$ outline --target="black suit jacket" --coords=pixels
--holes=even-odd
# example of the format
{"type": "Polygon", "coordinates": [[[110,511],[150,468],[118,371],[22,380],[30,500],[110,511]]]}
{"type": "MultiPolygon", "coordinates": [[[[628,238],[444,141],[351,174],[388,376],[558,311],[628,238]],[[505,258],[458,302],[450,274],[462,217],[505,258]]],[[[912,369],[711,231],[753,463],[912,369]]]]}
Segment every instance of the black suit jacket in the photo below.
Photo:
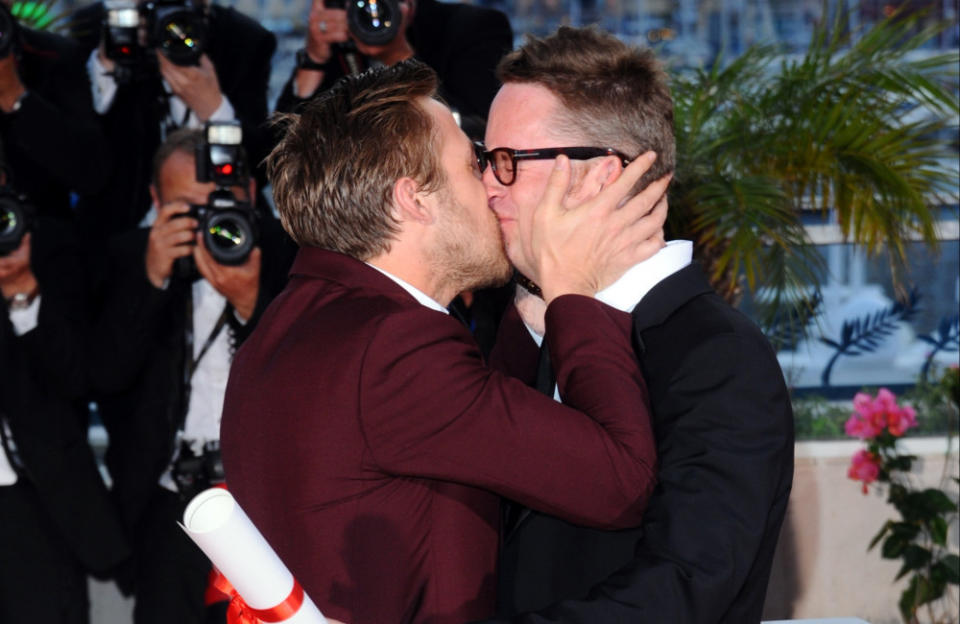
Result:
{"type": "MultiPolygon", "coordinates": [[[[97,395],[101,416],[110,438],[105,460],[113,480],[113,491],[126,525],[133,529],[171,458],[181,415],[180,400],[183,392],[186,310],[191,283],[174,277],[166,290],[155,289],[146,277],[144,261],[149,230],[142,228],[124,234],[111,241],[108,260],[113,272],[106,275],[101,298],[105,301],[94,333],[97,349],[89,368],[93,388],[97,395]]],[[[247,324],[240,324],[232,313],[228,315],[229,329],[234,342],[239,345],[253,329],[268,304],[286,283],[286,274],[296,250],[275,219],[263,223],[260,284],[255,312],[247,324]]]]}
{"type": "MultiPolygon", "coordinates": [[[[108,185],[102,193],[81,196],[80,216],[86,234],[102,239],[137,227],[150,205],[149,189],[153,156],[161,141],[161,125],[165,110],[161,104],[163,87],[158,73],[148,78],[119,86],[109,111],[99,117],[114,163],[108,185]]],[[[252,163],[260,163],[269,146],[269,134],[264,125],[267,114],[267,92],[272,56],[276,46],[276,37],[255,21],[231,8],[214,4],[209,7],[207,54],[214,65],[221,92],[230,102],[243,127],[244,145],[252,163]]],[[[95,3],[76,12],[71,23],[72,33],[85,51],[84,63],[100,40],[100,27],[104,14],[103,3],[95,3]]],[[[262,185],[265,178],[258,171],[258,183],[262,185]]]]}
{"type": "Polygon", "coordinates": [[[37,327],[21,336],[15,336],[5,301],[0,297],[0,409],[8,424],[24,466],[22,477],[33,485],[43,506],[64,543],[86,567],[94,571],[106,571],[127,556],[128,550],[115,509],[110,501],[87,440],[85,402],[85,371],[87,363],[84,348],[87,325],[84,276],[77,244],[70,230],[52,220],[42,219],[33,231],[31,246],[31,266],[39,285],[41,299],[37,327]]]}
{"type": "MultiPolygon", "coordinates": [[[[449,105],[461,113],[465,132],[482,140],[482,129],[477,133],[486,118],[489,107],[500,85],[495,75],[495,69],[502,56],[512,48],[513,36],[507,16],[496,10],[463,4],[439,2],[435,0],[418,0],[414,19],[406,34],[415,52],[415,56],[437,72],[440,84],[439,93],[449,105]]],[[[276,110],[283,112],[294,111],[304,100],[293,95],[291,76],[277,102],[276,110]]],[[[316,93],[325,91],[348,72],[333,58],[327,65],[322,83],[316,93]]]]}
{"type": "Polygon", "coordinates": [[[650,393],[659,462],[658,483],[640,528],[614,532],[585,529],[533,511],[504,537],[499,576],[500,613],[507,616],[530,611],[501,621],[529,624],[551,622],[603,624],[607,623],[746,624],[760,621],[772,560],[792,484],[793,464],[793,422],[788,392],[773,350],[757,327],[713,292],[699,268],[691,265],[662,281],[645,296],[634,312],[635,346],[650,393]]]}
{"type": "Polygon", "coordinates": [[[71,39],[51,33],[20,28],[21,49],[16,59],[17,70],[27,92],[19,111],[7,114],[0,113],[0,138],[11,176],[8,182],[27,195],[41,213],[61,217],[70,215],[69,191],[91,194],[101,190],[107,181],[111,164],[108,148],[92,107],[91,92],[81,48],[71,39]]]}

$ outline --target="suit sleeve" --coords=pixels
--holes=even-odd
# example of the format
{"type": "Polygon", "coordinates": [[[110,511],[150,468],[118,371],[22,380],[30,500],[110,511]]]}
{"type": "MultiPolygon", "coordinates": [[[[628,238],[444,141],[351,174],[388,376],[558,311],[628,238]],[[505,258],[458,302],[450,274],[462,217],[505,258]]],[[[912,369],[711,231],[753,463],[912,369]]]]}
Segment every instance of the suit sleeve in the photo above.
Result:
{"type": "Polygon", "coordinates": [[[566,295],[549,306],[547,318],[552,350],[557,356],[558,379],[569,405],[589,414],[592,419],[484,366],[477,346],[457,321],[439,322],[418,310],[391,315],[381,326],[368,348],[360,384],[361,422],[374,465],[387,473],[450,480],[485,488],[544,511],[583,524],[607,527],[629,526],[639,522],[655,476],[655,453],[648,411],[635,408],[647,404],[646,389],[629,344],[629,325],[625,328],[620,317],[628,317],[589,298],[566,295]]]}
{"type": "Polygon", "coordinates": [[[56,59],[41,66],[46,75],[25,77],[28,95],[24,98],[21,109],[13,115],[5,130],[5,140],[20,147],[25,157],[42,169],[46,174],[66,187],[82,193],[96,193],[106,184],[110,171],[110,162],[107,144],[93,110],[91,92],[83,59],[77,46],[72,41],[47,35],[44,40],[52,49],[34,51],[35,56],[56,59]]]}
{"type": "Polygon", "coordinates": [[[730,334],[718,336],[690,351],[672,379],[659,419],[670,429],[670,449],[663,451],[657,485],[643,522],[644,535],[631,562],[591,590],[585,599],[560,602],[542,611],[494,621],[521,624],[620,622],[683,622],[691,624],[716,624],[737,596],[758,553],[775,501],[790,494],[781,487],[793,441],[788,397],[775,361],[768,362],[756,338],[730,334]]]}

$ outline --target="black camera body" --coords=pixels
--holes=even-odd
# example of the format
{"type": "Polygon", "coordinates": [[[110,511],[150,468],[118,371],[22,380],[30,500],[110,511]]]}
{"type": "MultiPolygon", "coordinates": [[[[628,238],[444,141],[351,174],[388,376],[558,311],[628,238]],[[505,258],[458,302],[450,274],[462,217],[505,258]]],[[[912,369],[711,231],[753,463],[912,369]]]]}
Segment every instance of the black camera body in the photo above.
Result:
{"type": "MultiPolygon", "coordinates": [[[[204,129],[204,140],[196,147],[195,164],[196,178],[198,182],[215,184],[215,189],[209,194],[206,205],[192,205],[186,215],[198,220],[198,231],[202,233],[204,244],[213,258],[222,265],[234,266],[243,264],[259,241],[260,234],[258,213],[251,202],[237,199],[230,188],[236,186],[247,188],[250,178],[246,155],[241,143],[242,131],[239,121],[225,122],[208,122],[204,129]]],[[[176,271],[181,277],[197,278],[196,269],[190,256],[179,261],[176,271]]]]}
{"type": "Polygon", "coordinates": [[[398,0],[332,0],[326,0],[325,4],[327,8],[346,9],[348,27],[355,38],[366,45],[375,46],[381,46],[389,43],[399,34],[402,18],[398,0]]]}
{"type": "Polygon", "coordinates": [[[35,211],[24,195],[18,193],[9,186],[3,185],[0,189],[0,256],[8,255],[19,247],[25,234],[32,228],[35,217],[35,211]]]}
{"type": "Polygon", "coordinates": [[[0,59],[4,59],[14,53],[19,43],[19,26],[17,21],[5,3],[0,2],[0,59]]]}
{"type": "Polygon", "coordinates": [[[209,441],[205,443],[201,454],[195,454],[190,444],[184,441],[181,445],[178,455],[172,466],[172,476],[182,500],[190,500],[203,491],[225,482],[225,477],[220,449],[219,441],[209,441]]]}
{"type": "Polygon", "coordinates": [[[149,53],[158,50],[174,63],[181,66],[196,66],[206,48],[207,34],[206,14],[202,5],[194,0],[151,0],[138,5],[134,0],[114,0],[106,3],[103,30],[104,45],[106,56],[118,64],[117,81],[124,82],[148,73],[147,69],[154,71],[155,58],[149,53]]]}

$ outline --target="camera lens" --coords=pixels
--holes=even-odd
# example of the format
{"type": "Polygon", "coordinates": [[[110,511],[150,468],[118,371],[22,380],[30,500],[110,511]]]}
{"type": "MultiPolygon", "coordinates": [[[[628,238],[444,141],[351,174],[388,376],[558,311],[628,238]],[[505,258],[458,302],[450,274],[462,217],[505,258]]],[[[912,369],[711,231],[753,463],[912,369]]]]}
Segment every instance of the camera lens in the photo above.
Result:
{"type": "Polygon", "coordinates": [[[196,10],[181,8],[159,7],[157,13],[154,34],[156,45],[164,55],[174,63],[181,66],[197,65],[204,50],[203,42],[205,36],[203,18],[196,10]]]}
{"type": "Polygon", "coordinates": [[[243,212],[235,210],[218,210],[211,213],[204,227],[203,234],[205,244],[211,255],[219,264],[230,265],[239,265],[245,261],[256,244],[256,233],[253,225],[248,215],[243,212]]]}
{"type": "Polygon", "coordinates": [[[21,240],[27,229],[26,217],[20,205],[14,201],[6,198],[0,198],[0,255],[8,254],[18,248],[21,240]]]}
{"type": "Polygon", "coordinates": [[[385,45],[394,39],[398,34],[402,17],[397,0],[348,0],[347,7],[347,16],[349,28],[359,41],[368,45],[375,46],[385,45]]]}

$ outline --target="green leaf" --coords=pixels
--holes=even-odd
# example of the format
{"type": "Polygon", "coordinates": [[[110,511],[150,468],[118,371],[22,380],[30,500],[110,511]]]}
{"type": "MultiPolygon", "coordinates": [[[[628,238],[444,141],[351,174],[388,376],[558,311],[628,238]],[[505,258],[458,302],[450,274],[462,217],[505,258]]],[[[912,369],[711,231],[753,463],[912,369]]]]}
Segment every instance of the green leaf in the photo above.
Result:
{"type": "Polygon", "coordinates": [[[957,512],[958,508],[957,503],[952,500],[940,489],[931,488],[923,491],[922,495],[924,499],[924,504],[927,509],[939,513],[957,512]]]}
{"type": "Polygon", "coordinates": [[[894,533],[887,537],[882,546],[882,557],[888,559],[897,559],[901,556],[909,544],[909,540],[906,540],[898,534],[894,533]]]}
{"type": "Polygon", "coordinates": [[[872,550],[876,545],[887,533],[891,528],[894,522],[889,519],[881,528],[879,532],[872,538],[870,542],[867,551],[872,550]]]}
{"type": "Polygon", "coordinates": [[[942,565],[944,569],[946,581],[955,585],[960,585],[960,557],[955,554],[948,554],[937,564],[938,566],[942,565]]]}
{"type": "Polygon", "coordinates": [[[928,526],[931,538],[935,544],[946,547],[948,529],[948,525],[945,519],[941,516],[935,516],[930,521],[928,526]]]}

